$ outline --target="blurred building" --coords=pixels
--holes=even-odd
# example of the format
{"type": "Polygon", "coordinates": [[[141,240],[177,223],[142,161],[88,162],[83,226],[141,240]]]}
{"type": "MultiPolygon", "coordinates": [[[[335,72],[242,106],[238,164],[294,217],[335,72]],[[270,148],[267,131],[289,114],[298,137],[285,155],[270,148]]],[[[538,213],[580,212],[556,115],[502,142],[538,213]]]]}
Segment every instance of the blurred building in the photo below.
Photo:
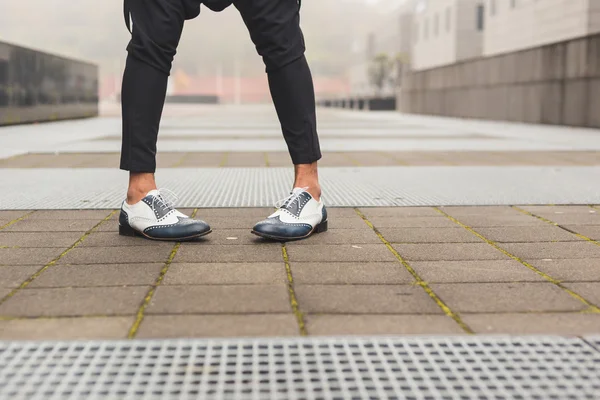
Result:
{"type": "Polygon", "coordinates": [[[484,54],[488,56],[532,48],[585,36],[600,32],[600,0],[486,0],[487,15],[483,42],[484,46],[484,54]]]}
{"type": "Polygon", "coordinates": [[[386,56],[390,62],[396,62],[402,65],[408,65],[412,49],[412,28],[414,0],[384,0],[377,3],[380,15],[372,22],[370,34],[363,38],[359,38],[354,44],[355,57],[347,71],[350,95],[355,96],[394,95],[401,76],[401,71],[395,68],[386,84],[380,89],[374,86],[369,72],[375,58],[379,56],[386,56]]]}
{"type": "MultiPolygon", "coordinates": [[[[455,63],[459,61],[480,56],[483,51],[483,43],[484,19],[485,15],[483,0],[418,0],[415,5],[414,14],[412,53],[412,70],[422,70],[455,63]]],[[[508,0],[500,0],[507,3],[508,0]]]]}

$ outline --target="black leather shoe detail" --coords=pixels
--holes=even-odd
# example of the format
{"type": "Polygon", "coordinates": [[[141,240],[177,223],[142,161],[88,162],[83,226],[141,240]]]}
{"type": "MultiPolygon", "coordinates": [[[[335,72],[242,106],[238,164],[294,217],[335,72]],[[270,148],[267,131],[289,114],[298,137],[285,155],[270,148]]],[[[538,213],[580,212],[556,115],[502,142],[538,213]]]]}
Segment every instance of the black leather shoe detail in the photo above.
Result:
{"type": "Polygon", "coordinates": [[[176,241],[181,240],[187,240],[203,236],[207,234],[211,233],[211,228],[205,221],[189,219],[179,218],[179,223],[172,225],[158,225],[150,227],[144,230],[143,235],[151,239],[176,241]]]}
{"type": "Polygon", "coordinates": [[[269,239],[286,241],[287,240],[296,240],[305,238],[309,236],[313,233],[313,228],[310,224],[300,223],[285,223],[280,220],[279,216],[259,222],[259,223],[254,226],[252,233],[269,239]]]}

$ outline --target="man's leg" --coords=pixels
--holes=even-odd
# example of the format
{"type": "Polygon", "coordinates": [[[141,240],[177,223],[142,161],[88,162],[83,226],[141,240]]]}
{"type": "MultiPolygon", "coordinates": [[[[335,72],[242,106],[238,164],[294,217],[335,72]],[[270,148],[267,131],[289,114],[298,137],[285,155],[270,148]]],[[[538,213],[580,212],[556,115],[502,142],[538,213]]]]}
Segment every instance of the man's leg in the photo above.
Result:
{"type": "Polygon", "coordinates": [[[296,177],[294,187],[309,187],[308,191],[318,200],[322,192],[318,181],[317,162],[321,156],[316,124],[315,97],[312,76],[304,54],[305,48],[303,35],[300,27],[299,4],[297,0],[238,0],[233,3],[240,12],[258,52],[262,57],[266,67],[272,97],[295,170],[296,177]]]}
{"type": "Polygon", "coordinates": [[[193,221],[172,208],[170,203],[157,189],[154,177],[156,166],[156,149],[159,126],[165,100],[168,78],[186,17],[195,14],[195,10],[199,10],[199,0],[124,0],[133,22],[132,38],[127,48],[128,56],[123,81],[122,93],[123,135],[121,161],[121,169],[129,171],[130,175],[127,199],[123,204],[119,221],[121,235],[137,235],[159,240],[181,240],[202,236],[210,232],[210,227],[202,221],[193,221]]]}
{"type": "Polygon", "coordinates": [[[271,93],[295,170],[294,188],[291,195],[284,201],[279,210],[264,221],[259,222],[253,229],[253,233],[265,237],[278,240],[292,240],[306,238],[312,234],[327,230],[327,215],[325,207],[320,199],[321,189],[318,178],[317,163],[321,156],[316,124],[315,98],[312,78],[308,64],[304,55],[305,49],[303,34],[300,28],[298,0],[238,0],[234,3],[240,12],[254,43],[266,66],[271,93]]]}

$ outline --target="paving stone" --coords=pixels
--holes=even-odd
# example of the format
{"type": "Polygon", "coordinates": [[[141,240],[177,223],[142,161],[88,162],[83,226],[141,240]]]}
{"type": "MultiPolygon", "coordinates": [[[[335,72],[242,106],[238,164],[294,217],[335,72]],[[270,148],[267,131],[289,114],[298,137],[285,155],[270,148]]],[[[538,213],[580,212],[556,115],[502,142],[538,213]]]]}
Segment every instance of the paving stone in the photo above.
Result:
{"type": "Polygon", "coordinates": [[[515,216],[522,215],[519,211],[507,206],[450,206],[446,207],[440,207],[441,210],[450,215],[456,218],[466,216],[515,216]]]}
{"type": "Polygon", "coordinates": [[[481,260],[479,261],[445,261],[423,262],[411,262],[410,264],[421,277],[425,281],[431,283],[456,283],[501,282],[546,281],[543,277],[514,260],[481,260]]]}
{"type": "Polygon", "coordinates": [[[333,314],[438,314],[443,312],[421,287],[410,285],[385,286],[381,285],[345,285],[341,286],[329,285],[296,285],[295,290],[301,310],[306,313],[333,314]]]}
{"type": "Polygon", "coordinates": [[[173,260],[178,263],[212,263],[216,262],[220,263],[243,262],[279,262],[283,260],[283,255],[281,246],[262,245],[240,245],[236,246],[224,245],[205,245],[193,243],[184,243],[180,248],[173,260]]]}
{"type": "Polygon", "coordinates": [[[36,220],[26,219],[4,229],[3,232],[81,232],[81,234],[89,230],[96,225],[100,221],[92,220],[50,220],[40,219],[36,220]]]}
{"type": "Polygon", "coordinates": [[[563,285],[572,290],[582,296],[589,301],[598,306],[600,306],[600,282],[578,282],[576,283],[566,283],[563,285]]]}
{"type": "Polygon", "coordinates": [[[306,319],[309,335],[337,336],[342,335],[412,335],[416,334],[427,335],[440,334],[444,335],[455,334],[464,334],[464,332],[454,320],[444,315],[308,315],[306,319]]]}
{"type": "Polygon", "coordinates": [[[283,285],[245,285],[229,286],[222,285],[218,286],[163,286],[159,287],[147,310],[147,314],[186,314],[190,313],[201,314],[214,314],[218,313],[225,314],[264,313],[289,313],[291,309],[287,287],[283,285]]]}
{"type": "Polygon", "coordinates": [[[367,224],[357,215],[354,217],[328,217],[328,228],[332,230],[345,229],[356,229],[371,230],[367,224]]]}
{"type": "Polygon", "coordinates": [[[22,289],[0,306],[0,315],[9,316],[35,317],[44,316],[78,316],[101,315],[133,315],[137,312],[150,287],[137,286],[132,287],[77,288],[22,289]]]}
{"type": "Polygon", "coordinates": [[[589,259],[529,259],[525,260],[539,270],[560,281],[570,282],[575,281],[600,281],[600,260],[591,258],[589,259]]]}
{"type": "Polygon", "coordinates": [[[341,244],[359,245],[364,244],[380,244],[382,243],[378,236],[370,229],[331,229],[326,232],[313,235],[307,239],[300,241],[293,242],[293,245],[318,245],[341,244]]]}
{"type": "Polygon", "coordinates": [[[114,264],[104,265],[100,264],[88,265],[59,265],[51,267],[33,281],[29,287],[92,287],[115,286],[144,285],[150,285],[154,284],[160,272],[164,266],[164,264],[114,264]]]}
{"type": "Polygon", "coordinates": [[[165,263],[169,257],[173,247],[158,246],[154,247],[144,246],[129,246],[125,247],[77,247],[64,256],[58,264],[84,265],[93,264],[108,264],[165,263]]]}
{"type": "Polygon", "coordinates": [[[26,319],[18,320],[0,321],[0,339],[5,340],[82,340],[99,340],[126,339],[130,327],[134,321],[134,317],[104,317],[100,318],[63,318],[41,319],[26,319]]]}
{"type": "Polygon", "coordinates": [[[26,219],[31,220],[94,220],[96,223],[106,218],[111,214],[112,210],[41,210],[35,212],[26,219]]]}
{"type": "MultiPolygon", "coordinates": [[[[5,225],[1,221],[5,221],[9,222],[24,216],[29,213],[31,212],[29,211],[16,210],[14,211],[0,211],[0,226],[1,226],[5,225]]],[[[30,219],[31,215],[27,217],[30,219]]],[[[32,215],[35,214],[34,212],[32,215]]]]}
{"type": "Polygon", "coordinates": [[[270,213],[267,213],[261,216],[243,216],[229,217],[225,216],[205,218],[205,216],[202,216],[209,224],[213,230],[228,229],[245,229],[250,231],[254,225],[258,222],[267,218],[270,213]]]}
{"type": "Polygon", "coordinates": [[[287,284],[287,276],[284,261],[277,263],[211,263],[205,264],[181,263],[175,263],[171,265],[163,281],[163,285],[236,285],[240,284],[245,285],[260,284],[264,285],[281,284],[287,284]]]}
{"type": "Polygon", "coordinates": [[[42,268],[42,265],[38,266],[24,266],[0,266],[0,286],[8,288],[14,288],[20,286],[24,281],[28,279],[34,274],[42,268]]]}
{"type": "Polygon", "coordinates": [[[327,207],[327,209],[328,217],[333,219],[336,218],[354,218],[358,216],[354,208],[348,207],[344,208],[340,207],[340,208],[327,207]]]}
{"type": "Polygon", "coordinates": [[[269,337],[296,336],[299,332],[296,318],[291,314],[273,314],[267,315],[263,314],[249,315],[201,315],[147,316],[141,326],[137,338],[154,338],[158,339],[171,338],[195,338],[204,337],[208,338],[225,337],[269,337]]]}
{"type": "Polygon", "coordinates": [[[585,236],[593,240],[600,241],[600,225],[566,225],[565,227],[570,230],[577,233],[585,236]]]}
{"type": "Polygon", "coordinates": [[[528,313],[526,314],[463,314],[462,319],[466,323],[477,333],[482,334],[501,334],[524,335],[538,334],[539,335],[582,335],[597,334],[600,330],[600,314],[562,313],[550,313],[538,314],[528,313]]]}
{"type": "Polygon", "coordinates": [[[14,289],[8,288],[6,288],[0,287],[0,299],[1,299],[8,295],[14,289]]]}
{"type": "Polygon", "coordinates": [[[521,214],[517,215],[503,215],[499,216],[491,215],[466,215],[456,219],[463,224],[473,228],[488,227],[503,227],[526,226],[535,226],[544,227],[548,225],[547,223],[531,216],[521,214]]]}
{"type": "Polygon", "coordinates": [[[539,215],[555,223],[562,225],[578,225],[582,226],[595,225],[597,226],[600,225],[600,213],[593,214],[545,214],[539,215]]]}
{"type": "Polygon", "coordinates": [[[599,210],[595,210],[588,206],[576,206],[572,205],[566,206],[531,206],[528,205],[524,206],[519,206],[519,208],[530,212],[537,215],[559,215],[563,214],[580,215],[584,215],[595,214],[600,212],[599,210]]]}
{"type": "Polygon", "coordinates": [[[252,234],[250,229],[216,229],[211,234],[197,240],[196,242],[205,245],[227,245],[231,246],[242,245],[271,246],[281,249],[281,243],[274,241],[262,238],[252,234]]]}
{"type": "Polygon", "coordinates": [[[522,259],[564,259],[587,258],[600,258],[600,247],[589,242],[581,241],[583,242],[568,242],[546,243],[505,243],[500,246],[505,250],[522,259]]]}
{"type": "Polygon", "coordinates": [[[55,247],[64,249],[68,248],[81,238],[82,234],[81,232],[0,232],[0,247],[19,247],[24,248],[55,247]]]}
{"type": "Polygon", "coordinates": [[[565,291],[550,283],[462,283],[458,284],[430,284],[432,289],[453,311],[463,313],[474,312],[478,313],[495,312],[539,312],[562,311],[576,311],[586,309],[586,305],[572,297],[565,291]]]}
{"type": "Polygon", "coordinates": [[[458,227],[456,228],[381,228],[380,232],[386,240],[392,243],[473,243],[478,242],[482,244],[483,240],[463,228],[458,227]]]}
{"type": "Polygon", "coordinates": [[[286,245],[288,252],[289,258],[291,262],[306,261],[331,262],[366,262],[389,261],[396,261],[395,257],[384,244],[340,245],[314,245],[308,246],[291,243],[286,245]]]}
{"type": "Polygon", "coordinates": [[[140,237],[134,237],[122,236],[116,232],[94,232],[87,237],[78,247],[114,247],[137,246],[143,246],[147,247],[149,246],[157,248],[168,248],[170,252],[174,246],[174,242],[163,242],[150,240],[140,237]]]}
{"type": "Polygon", "coordinates": [[[0,229],[4,229],[6,228],[2,228],[4,227],[9,224],[9,223],[13,221],[12,220],[2,219],[0,219],[0,229]]]}
{"type": "Polygon", "coordinates": [[[388,228],[456,228],[457,225],[448,219],[440,215],[439,217],[408,217],[404,218],[398,217],[377,217],[369,218],[369,220],[377,229],[388,228]]]}
{"type": "Polygon", "coordinates": [[[398,218],[400,217],[404,218],[413,217],[444,217],[432,207],[370,207],[372,208],[365,207],[359,209],[367,218],[386,217],[398,218]]]}
{"type": "Polygon", "coordinates": [[[347,284],[351,285],[404,284],[408,284],[414,282],[412,275],[398,262],[382,262],[378,263],[370,262],[359,263],[341,262],[318,262],[312,263],[298,262],[294,262],[291,266],[293,277],[295,284],[305,284],[342,285],[347,284]]]}
{"type": "Polygon", "coordinates": [[[44,265],[51,261],[60,255],[64,250],[60,248],[0,248],[0,265],[14,266],[19,265],[44,265]]]}
{"type": "MultiPolygon", "coordinates": [[[[273,207],[264,207],[260,208],[256,208],[199,208],[196,217],[197,218],[203,219],[210,223],[212,218],[252,218],[256,219],[255,223],[276,211],[273,207]]],[[[188,210],[190,215],[192,210],[188,210]]]]}
{"type": "Polygon", "coordinates": [[[394,244],[392,245],[402,257],[407,260],[422,261],[447,261],[478,260],[498,260],[509,259],[509,257],[494,248],[488,244],[484,243],[447,243],[443,244],[394,244]]]}
{"type": "Polygon", "coordinates": [[[117,213],[113,218],[108,221],[103,223],[97,227],[94,231],[95,232],[118,232],[119,227],[118,223],[118,219],[119,213],[117,213]]]}
{"type": "Polygon", "coordinates": [[[477,232],[488,239],[493,241],[502,243],[519,242],[541,242],[564,241],[580,241],[582,239],[573,234],[558,227],[547,224],[547,226],[534,226],[508,227],[486,228],[477,228],[477,232]]]}

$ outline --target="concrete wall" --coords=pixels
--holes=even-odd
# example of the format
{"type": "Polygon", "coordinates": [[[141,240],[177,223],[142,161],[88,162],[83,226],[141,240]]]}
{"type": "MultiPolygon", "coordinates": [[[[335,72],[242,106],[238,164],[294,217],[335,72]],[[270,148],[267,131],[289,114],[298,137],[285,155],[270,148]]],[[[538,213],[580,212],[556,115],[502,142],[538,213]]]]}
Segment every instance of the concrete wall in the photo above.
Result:
{"type": "Polygon", "coordinates": [[[412,113],[526,122],[580,126],[600,127],[600,34],[587,37],[517,52],[467,61],[448,66],[417,72],[408,73],[398,103],[401,111],[412,113]]]}

